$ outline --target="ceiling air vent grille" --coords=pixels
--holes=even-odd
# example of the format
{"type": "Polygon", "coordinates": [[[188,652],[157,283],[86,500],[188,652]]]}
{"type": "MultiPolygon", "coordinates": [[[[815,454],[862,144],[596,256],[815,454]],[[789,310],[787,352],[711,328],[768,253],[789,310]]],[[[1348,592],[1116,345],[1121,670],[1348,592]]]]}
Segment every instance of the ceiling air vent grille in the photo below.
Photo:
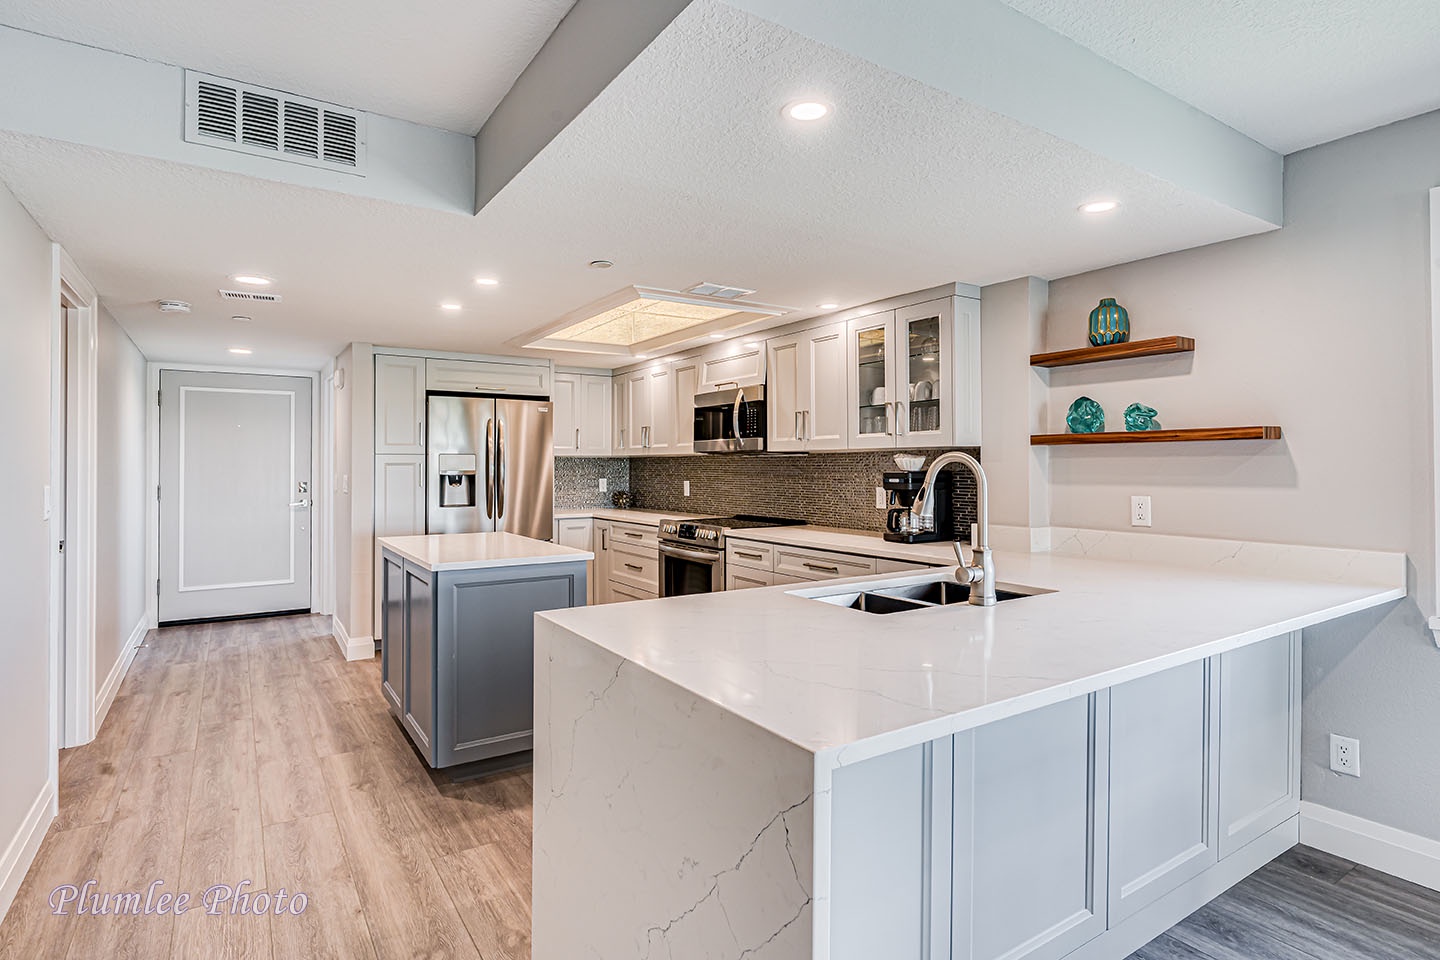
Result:
{"type": "Polygon", "coordinates": [[[362,112],[278,91],[186,70],[185,141],[364,176],[365,161],[365,116],[362,112]]]}
{"type": "Polygon", "coordinates": [[[281,296],[277,294],[265,293],[258,293],[246,291],[219,289],[218,293],[223,299],[232,300],[271,303],[281,303],[281,296]]]}
{"type": "Polygon", "coordinates": [[[736,299],[750,296],[756,292],[755,290],[728,285],[709,282],[703,282],[691,288],[688,292],[699,295],[727,299],[736,299]]]}

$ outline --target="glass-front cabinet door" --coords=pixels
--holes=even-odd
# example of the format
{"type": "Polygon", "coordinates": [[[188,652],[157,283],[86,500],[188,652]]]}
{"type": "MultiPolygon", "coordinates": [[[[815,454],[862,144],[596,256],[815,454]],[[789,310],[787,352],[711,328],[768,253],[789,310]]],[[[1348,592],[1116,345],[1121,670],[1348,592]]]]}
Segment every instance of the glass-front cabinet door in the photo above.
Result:
{"type": "Polygon", "coordinates": [[[851,372],[848,396],[850,407],[850,449],[895,447],[895,379],[893,375],[895,352],[895,311],[887,311],[852,321],[849,326],[849,357],[851,372]]]}
{"type": "Polygon", "coordinates": [[[895,407],[898,446],[947,444],[952,433],[950,420],[954,397],[949,349],[951,336],[952,301],[948,298],[899,309],[896,313],[897,341],[901,347],[897,360],[896,380],[900,385],[895,407]]]}

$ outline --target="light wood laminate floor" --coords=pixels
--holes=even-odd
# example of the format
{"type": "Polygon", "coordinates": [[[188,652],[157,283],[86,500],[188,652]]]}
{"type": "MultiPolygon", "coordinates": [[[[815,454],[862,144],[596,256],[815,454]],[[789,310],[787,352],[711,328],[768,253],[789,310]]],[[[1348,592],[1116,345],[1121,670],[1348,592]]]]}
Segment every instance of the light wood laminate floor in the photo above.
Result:
{"type": "MultiPolygon", "coordinates": [[[[141,648],[96,741],[61,754],[60,811],[0,931],[0,958],[377,958],[467,958],[529,960],[531,781],[526,771],[456,785],[428,771],[390,716],[379,692],[378,661],[347,663],[340,658],[325,618],[301,616],[171,628],[153,632],[141,648]],[[55,886],[93,879],[104,892],[142,891],[157,878],[170,890],[197,893],[216,883],[251,881],[253,890],[305,892],[310,903],[300,916],[211,916],[193,910],[180,917],[53,917],[47,900],[55,886]]],[[[1440,895],[1305,847],[1293,849],[1131,956],[1131,960],[1440,960],[1440,895]]]]}
{"type": "Polygon", "coordinates": [[[137,656],[95,742],[61,753],[59,813],[0,930],[2,958],[348,958],[467,958],[529,960],[531,785],[528,770],[456,785],[429,772],[389,714],[379,691],[378,661],[346,663],[329,634],[329,618],[298,616],[153,630],[137,656]],[[53,916],[47,899],[58,885],[93,879],[106,892],[144,891],[157,878],[167,891],[197,894],[216,883],[308,895],[308,906],[299,916],[211,916],[196,908],[179,917],[53,916]]]}

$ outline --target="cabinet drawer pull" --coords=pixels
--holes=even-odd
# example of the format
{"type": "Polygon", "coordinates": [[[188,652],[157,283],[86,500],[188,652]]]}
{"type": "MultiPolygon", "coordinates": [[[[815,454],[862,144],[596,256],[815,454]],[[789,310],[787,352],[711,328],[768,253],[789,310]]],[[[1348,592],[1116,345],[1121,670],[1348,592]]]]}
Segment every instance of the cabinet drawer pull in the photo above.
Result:
{"type": "Polygon", "coordinates": [[[763,555],[760,553],[755,553],[737,550],[735,552],[737,556],[749,559],[763,559],[763,555]]]}
{"type": "Polygon", "coordinates": [[[636,532],[630,531],[620,531],[626,536],[632,538],[639,539],[643,538],[644,534],[636,532]]]}
{"type": "Polygon", "coordinates": [[[804,562],[803,566],[808,569],[818,571],[836,573],[837,575],[840,571],[838,566],[830,566],[808,562],[804,562]]]}
{"type": "Polygon", "coordinates": [[[639,572],[643,572],[644,568],[642,566],[626,562],[624,566],[628,569],[639,572]]]}

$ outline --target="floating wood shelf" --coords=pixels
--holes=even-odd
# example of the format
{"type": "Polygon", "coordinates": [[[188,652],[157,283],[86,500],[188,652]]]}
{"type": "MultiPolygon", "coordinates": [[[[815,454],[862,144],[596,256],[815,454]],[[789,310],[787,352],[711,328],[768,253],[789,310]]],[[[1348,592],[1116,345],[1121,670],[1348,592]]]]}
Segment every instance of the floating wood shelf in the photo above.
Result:
{"type": "Polygon", "coordinates": [[[1249,440],[1278,440],[1282,438],[1282,429],[1278,426],[1244,426],[1238,427],[1175,429],[1148,431],[1110,431],[1086,434],[1066,433],[1031,435],[1031,445],[1076,445],[1099,444],[1249,440]]]}
{"type": "Polygon", "coordinates": [[[1033,367],[1056,367],[1149,356],[1157,356],[1195,351],[1195,341],[1191,337],[1171,336],[1102,346],[1095,346],[1031,355],[1030,362],[1033,367]]]}

